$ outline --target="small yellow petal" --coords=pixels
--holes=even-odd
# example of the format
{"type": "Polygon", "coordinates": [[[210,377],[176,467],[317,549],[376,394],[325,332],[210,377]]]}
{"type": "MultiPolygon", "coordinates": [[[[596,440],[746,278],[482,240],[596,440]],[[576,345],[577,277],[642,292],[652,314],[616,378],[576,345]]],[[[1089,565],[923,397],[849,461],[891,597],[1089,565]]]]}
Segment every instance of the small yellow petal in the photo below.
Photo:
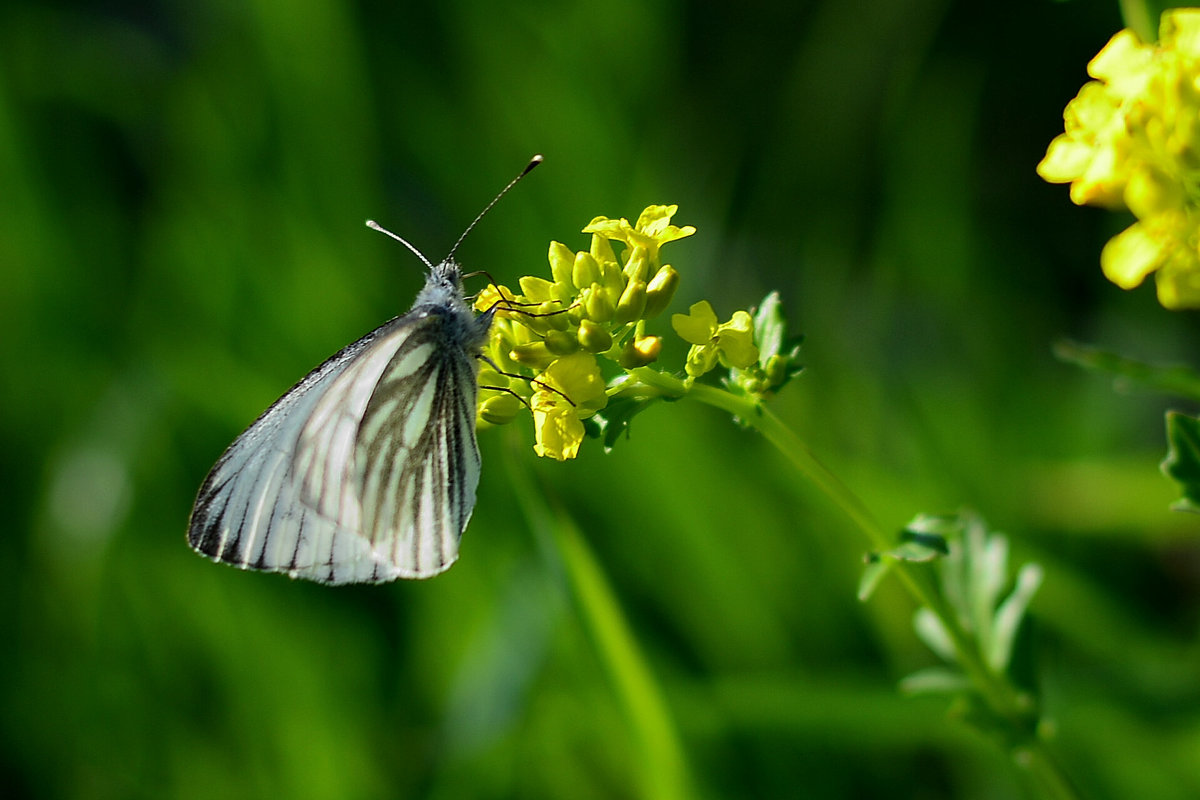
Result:
{"type": "Polygon", "coordinates": [[[1192,8],[1178,8],[1164,11],[1160,25],[1160,40],[1162,47],[1175,50],[1185,57],[1200,59],[1200,10],[1192,8]]]}
{"type": "Polygon", "coordinates": [[[541,405],[534,404],[535,433],[536,437],[534,448],[539,457],[549,457],[559,461],[575,458],[585,433],[582,423],[571,411],[570,406],[563,401],[561,405],[547,402],[541,405]]]}
{"type": "Polygon", "coordinates": [[[1037,166],[1037,174],[1049,183],[1066,183],[1074,180],[1083,174],[1094,153],[1093,147],[1065,133],[1059,135],[1051,142],[1043,159],[1037,166]]]}
{"type": "Polygon", "coordinates": [[[744,369],[758,362],[759,350],[753,343],[753,320],[746,311],[738,310],[730,321],[719,326],[716,338],[722,362],[731,367],[744,369]]]}
{"type": "Polygon", "coordinates": [[[1168,253],[1165,242],[1143,223],[1138,222],[1113,238],[1105,245],[1101,255],[1102,270],[1109,280],[1124,289],[1130,289],[1140,285],[1144,278],[1163,263],[1168,253]]]}
{"type": "Polygon", "coordinates": [[[1153,48],[1143,44],[1131,30],[1125,29],[1114,35],[1101,51],[1090,61],[1087,67],[1088,74],[1095,78],[1112,82],[1122,80],[1133,74],[1141,72],[1153,57],[1153,48]]]}
{"type": "Polygon", "coordinates": [[[717,331],[718,318],[708,301],[701,301],[691,306],[687,315],[681,314],[673,314],[671,320],[672,327],[681,338],[694,345],[706,345],[717,331]]]}
{"type": "Polygon", "coordinates": [[[1162,306],[1170,310],[1176,310],[1200,308],[1200,264],[1192,263],[1189,268],[1175,269],[1166,268],[1156,273],[1157,296],[1162,306]]]}
{"type": "Polygon", "coordinates": [[[1124,190],[1124,203],[1134,215],[1140,219],[1148,219],[1183,206],[1186,200],[1184,188],[1157,167],[1147,165],[1133,171],[1124,190]]]}
{"type": "MultiPolygon", "coordinates": [[[[604,380],[599,366],[594,355],[582,351],[556,359],[537,379],[566,395],[573,407],[577,416],[586,417],[605,407],[607,403],[604,380]]],[[[561,395],[542,388],[535,392],[535,398],[545,394],[543,402],[551,402],[554,397],[565,401],[561,395]]]]}

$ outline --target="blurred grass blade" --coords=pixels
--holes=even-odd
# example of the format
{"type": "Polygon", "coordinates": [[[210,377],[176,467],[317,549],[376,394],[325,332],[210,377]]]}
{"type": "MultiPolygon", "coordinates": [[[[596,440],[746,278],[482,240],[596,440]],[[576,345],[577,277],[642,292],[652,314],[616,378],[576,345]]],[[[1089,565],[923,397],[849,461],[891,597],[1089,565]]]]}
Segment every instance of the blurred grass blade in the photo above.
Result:
{"type": "Polygon", "coordinates": [[[1100,348],[1064,340],[1055,344],[1054,351],[1057,358],[1092,371],[1111,374],[1120,381],[1168,394],[1200,401],[1200,374],[1190,367],[1183,365],[1164,366],[1147,364],[1100,348]]]}
{"type": "Polygon", "coordinates": [[[566,513],[548,507],[541,492],[535,491],[527,472],[513,467],[509,474],[527,520],[542,539],[553,541],[579,612],[628,718],[636,748],[641,754],[641,795],[649,800],[681,800],[694,797],[682,748],[659,687],[631,631],[617,599],[602,569],[578,528],[566,513]]]}

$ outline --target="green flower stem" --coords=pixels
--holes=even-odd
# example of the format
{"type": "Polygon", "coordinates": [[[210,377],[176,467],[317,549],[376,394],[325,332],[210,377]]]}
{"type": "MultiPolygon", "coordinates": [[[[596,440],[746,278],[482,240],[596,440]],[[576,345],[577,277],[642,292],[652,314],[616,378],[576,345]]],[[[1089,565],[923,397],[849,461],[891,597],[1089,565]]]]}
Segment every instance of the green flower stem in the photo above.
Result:
{"type": "Polygon", "coordinates": [[[1157,3],[1147,2],[1147,0],[1119,0],[1121,14],[1127,27],[1134,31],[1143,42],[1152,43],[1156,40],[1158,31],[1158,19],[1162,9],[1157,3]]]}
{"type": "MultiPolygon", "coordinates": [[[[1006,723],[1014,743],[1011,753],[1015,761],[1041,789],[1043,796],[1057,800],[1075,798],[1076,794],[1039,737],[1029,729],[1031,700],[986,663],[975,639],[962,625],[957,615],[940,593],[936,592],[927,575],[905,561],[896,561],[891,568],[919,604],[930,609],[940,620],[953,644],[960,665],[995,715],[1006,723]]],[[[875,519],[863,501],[815,457],[799,437],[769,410],[748,396],[735,394],[711,385],[685,381],[647,367],[629,371],[631,375],[650,390],[646,395],[659,394],[675,398],[688,397],[732,414],[757,430],[844,512],[866,536],[872,548],[879,551],[891,550],[895,542],[875,519]]]]}
{"type": "Polygon", "coordinates": [[[686,760],[663,695],[641,651],[602,568],[575,524],[566,514],[552,512],[541,493],[534,490],[529,476],[516,469],[512,474],[517,495],[532,526],[552,540],[566,570],[567,582],[630,725],[634,748],[641,761],[641,795],[649,800],[683,800],[694,797],[686,760]]]}

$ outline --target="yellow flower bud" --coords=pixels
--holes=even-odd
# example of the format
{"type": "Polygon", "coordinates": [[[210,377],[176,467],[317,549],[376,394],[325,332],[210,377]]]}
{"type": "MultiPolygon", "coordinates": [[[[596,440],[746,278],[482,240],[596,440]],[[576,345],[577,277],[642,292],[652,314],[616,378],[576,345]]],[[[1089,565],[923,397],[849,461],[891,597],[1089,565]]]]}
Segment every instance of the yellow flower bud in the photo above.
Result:
{"type": "Polygon", "coordinates": [[[526,328],[539,336],[543,336],[554,327],[550,321],[554,318],[550,316],[540,316],[535,313],[528,313],[530,309],[520,309],[521,314],[520,319],[520,324],[526,328]]]}
{"type": "Polygon", "coordinates": [[[615,305],[625,288],[628,279],[617,262],[604,262],[601,264],[602,276],[600,282],[604,287],[609,297],[615,305]]]}
{"type": "Polygon", "coordinates": [[[549,259],[551,270],[555,283],[567,285],[573,291],[575,287],[572,281],[572,277],[575,255],[568,247],[556,241],[552,241],[549,250],[549,259]]]}
{"type": "Polygon", "coordinates": [[[628,256],[624,269],[624,273],[632,280],[639,280],[644,282],[649,276],[650,264],[649,253],[644,245],[639,244],[633,247],[628,256]]]}
{"type": "Polygon", "coordinates": [[[617,258],[607,237],[599,233],[593,233],[590,252],[594,259],[601,264],[613,264],[617,263],[617,258]]]}
{"type": "Polygon", "coordinates": [[[544,341],[513,346],[509,352],[509,357],[514,361],[524,366],[542,370],[553,361],[556,356],[550,352],[544,341]]]}
{"type": "Polygon", "coordinates": [[[594,322],[607,322],[611,320],[615,312],[615,305],[602,285],[598,283],[593,283],[583,296],[583,305],[586,318],[594,322]]]}
{"type": "Polygon", "coordinates": [[[635,279],[631,279],[618,300],[613,318],[614,324],[622,324],[642,318],[647,299],[647,288],[645,282],[635,279]]]}
{"type": "Polygon", "coordinates": [[[522,276],[519,280],[519,284],[523,293],[528,300],[535,302],[542,302],[551,299],[553,296],[552,292],[554,285],[552,282],[536,276],[522,276]]]}
{"type": "Polygon", "coordinates": [[[575,287],[583,289],[600,280],[602,273],[598,261],[588,252],[578,252],[575,257],[572,272],[572,280],[575,287]]]}
{"type": "Polygon", "coordinates": [[[592,353],[599,353],[607,351],[612,345],[612,338],[610,333],[601,326],[590,320],[584,319],[580,324],[578,334],[578,341],[584,349],[592,353]]]}
{"type": "Polygon", "coordinates": [[[559,356],[568,355],[577,351],[580,347],[580,343],[577,335],[567,331],[552,330],[546,334],[544,341],[549,352],[559,356]]]}
{"type": "Polygon", "coordinates": [[[772,388],[780,386],[787,380],[787,371],[790,360],[781,355],[777,354],[771,356],[767,361],[764,368],[764,373],[769,384],[772,388]]]}
{"type": "Polygon", "coordinates": [[[1133,170],[1125,189],[1124,200],[1130,211],[1140,219],[1145,219],[1181,206],[1185,201],[1185,193],[1183,187],[1164,173],[1161,169],[1151,165],[1147,165],[1140,169],[1133,170]]]}
{"type": "Polygon", "coordinates": [[[489,424],[496,425],[506,424],[514,420],[523,407],[520,401],[516,396],[506,393],[501,393],[484,400],[478,408],[478,417],[489,424]]]}
{"type": "Polygon", "coordinates": [[[563,305],[558,302],[549,301],[539,304],[532,312],[540,316],[537,317],[544,321],[547,327],[554,330],[565,331],[571,326],[563,305]]]}
{"type": "Polygon", "coordinates": [[[648,319],[656,316],[666,309],[672,300],[680,281],[679,273],[671,265],[663,265],[646,286],[646,304],[642,317],[648,319]]]}
{"type": "Polygon", "coordinates": [[[504,310],[507,305],[506,298],[512,298],[512,291],[502,285],[498,286],[488,285],[477,294],[472,305],[476,311],[485,312],[494,308],[498,311],[504,310]]]}
{"type": "Polygon", "coordinates": [[[710,371],[716,366],[719,354],[715,345],[707,344],[705,345],[693,345],[690,349],[685,362],[685,370],[689,376],[698,377],[710,371]]]}
{"type": "Polygon", "coordinates": [[[655,361],[659,357],[662,347],[662,338],[658,336],[648,336],[635,339],[628,342],[623,346],[618,357],[618,364],[623,368],[628,370],[647,365],[655,361]]]}

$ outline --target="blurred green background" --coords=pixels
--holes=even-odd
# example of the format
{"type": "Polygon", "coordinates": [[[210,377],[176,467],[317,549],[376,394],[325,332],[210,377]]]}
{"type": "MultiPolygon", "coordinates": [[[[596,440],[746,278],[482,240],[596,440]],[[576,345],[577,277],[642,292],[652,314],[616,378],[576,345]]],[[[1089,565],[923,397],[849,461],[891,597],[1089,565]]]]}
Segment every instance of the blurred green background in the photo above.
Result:
{"type": "Polygon", "coordinates": [[[763,442],[713,410],[685,403],[654,407],[611,455],[590,448],[574,463],[535,462],[527,421],[481,435],[485,477],[459,565],[434,581],[335,590],[208,564],[183,543],[193,493],[224,446],[273,399],[327,355],[409,306],[423,276],[411,254],[361,224],[374,217],[438,260],[486,201],[537,151],[547,160],[470,235],[459,256],[503,282],[545,272],[548,240],[586,247],[580,228],[596,215],[635,217],[649,203],[679,203],[677,222],[700,230],[667,252],[685,277],[673,310],[709,297],[723,318],[778,288],[793,325],[806,333],[805,374],[778,398],[774,408],[892,529],[916,514],[972,506],[1012,538],[1015,559],[1043,563],[1047,580],[1033,603],[1036,671],[1066,768],[1093,797],[1200,797],[1200,653],[1197,649],[1200,522],[1167,510],[1174,488],[1159,473],[1167,398],[1127,391],[1052,358],[1051,343],[1068,336],[1150,360],[1199,362],[1196,315],[1163,312],[1149,287],[1125,293],[1102,279],[1098,251],[1125,219],[1069,204],[1065,187],[1042,184],[1034,171],[1092,57],[1122,25],[1115,3],[895,0],[753,3],[353,3],[336,0],[70,3],[12,0],[0,8],[0,340],[5,358],[0,393],[4,581],[0,581],[0,795],[16,798],[619,798],[639,796],[637,741],[565,582],[558,553],[523,517],[512,479],[523,474],[571,514],[604,569],[676,725],[701,797],[1026,797],[1002,750],[946,714],[944,700],[900,697],[896,680],[937,660],[912,635],[910,599],[890,584],[863,606],[854,597],[866,541],[763,442]]]}

